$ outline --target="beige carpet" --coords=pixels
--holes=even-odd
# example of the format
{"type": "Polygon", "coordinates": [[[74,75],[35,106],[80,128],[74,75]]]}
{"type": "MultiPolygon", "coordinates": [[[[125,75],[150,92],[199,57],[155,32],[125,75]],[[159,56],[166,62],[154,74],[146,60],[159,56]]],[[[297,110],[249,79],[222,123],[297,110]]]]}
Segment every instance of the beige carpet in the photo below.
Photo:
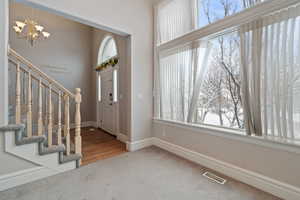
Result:
{"type": "Polygon", "coordinates": [[[236,181],[229,179],[225,185],[220,185],[209,180],[203,177],[202,174],[206,169],[203,167],[178,157],[165,151],[155,147],[151,147],[135,152],[127,153],[108,159],[99,161],[72,171],[61,174],[5,191],[0,193],[0,200],[277,200],[278,198],[236,181]]]}

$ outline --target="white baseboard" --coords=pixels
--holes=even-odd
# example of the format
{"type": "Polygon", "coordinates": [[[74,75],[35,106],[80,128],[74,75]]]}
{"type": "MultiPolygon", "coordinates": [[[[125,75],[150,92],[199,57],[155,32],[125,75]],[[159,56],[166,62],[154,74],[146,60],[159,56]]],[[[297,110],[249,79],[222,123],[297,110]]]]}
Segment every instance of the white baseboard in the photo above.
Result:
{"type": "Polygon", "coordinates": [[[127,151],[131,152],[133,151],[137,151],[137,150],[145,148],[153,145],[153,138],[148,138],[146,139],[145,139],[133,142],[126,142],[126,145],[127,151]]]}
{"type": "Polygon", "coordinates": [[[97,128],[98,126],[98,125],[97,121],[89,121],[88,124],[91,128],[92,127],[97,128]]]}
{"type": "Polygon", "coordinates": [[[12,173],[6,175],[0,176],[0,191],[3,191],[20,185],[34,181],[54,175],[58,173],[58,172],[51,170],[45,167],[36,167],[32,168],[12,173]]]}
{"type": "Polygon", "coordinates": [[[128,136],[124,134],[120,133],[118,134],[117,135],[117,139],[122,142],[125,143],[127,143],[129,140],[128,136]]]}
{"type": "MultiPolygon", "coordinates": [[[[97,127],[97,122],[95,121],[86,121],[81,123],[81,128],[90,127],[97,127]]],[[[74,129],[75,127],[75,123],[71,123],[70,126],[71,129],[74,129]]]]}
{"type": "Polygon", "coordinates": [[[144,145],[145,146],[150,146],[150,140],[152,144],[170,152],[189,160],[196,163],[224,174],[235,179],[277,196],[284,199],[291,200],[300,200],[300,188],[275,180],[257,173],[244,169],[238,167],[228,163],[223,162],[199,153],[165,141],[158,138],[151,138],[146,142],[138,143],[137,141],[135,146],[140,147],[144,145]]]}

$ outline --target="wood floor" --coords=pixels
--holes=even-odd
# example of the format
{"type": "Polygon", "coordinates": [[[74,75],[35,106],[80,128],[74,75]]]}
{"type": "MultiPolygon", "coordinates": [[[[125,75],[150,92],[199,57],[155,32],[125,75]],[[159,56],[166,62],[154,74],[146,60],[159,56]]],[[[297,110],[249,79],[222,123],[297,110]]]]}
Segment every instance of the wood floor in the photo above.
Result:
{"type": "Polygon", "coordinates": [[[126,145],[118,140],[113,136],[100,129],[91,128],[87,127],[88,128],[83,128],[81,129],[82,141],[82,152],[83,154],[82,165],[86,165],[96,161],[112,157],[126,152],[126,145]]]}

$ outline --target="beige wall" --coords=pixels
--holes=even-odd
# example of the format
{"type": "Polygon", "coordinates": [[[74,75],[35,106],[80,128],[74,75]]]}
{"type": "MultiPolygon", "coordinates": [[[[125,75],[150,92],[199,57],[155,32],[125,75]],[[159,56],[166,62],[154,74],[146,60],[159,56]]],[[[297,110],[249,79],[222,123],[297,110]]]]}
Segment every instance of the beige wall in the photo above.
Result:
{"type": "Polygon", "coordinates": [[[0,126],[2,125],[6,125],[8,122],[8,94],[7,90],[8,84],[8,68],[7,59],[8,29],[7,30],[8,24],[8,0],[1,0],[0,3],[0,55],[0,126]]]}
{"type": "MultiPolygon", "coordinates": [[[[10,28],[16,20],[22,20],[27,17],[33,17],[51,33],[51,37],[49,39],[37,42],[32,48],[27,41],[17,38],[15,32],[10,29],[10,46],[26,58],[30,60],[41,69],[72,92],[77,87],[81,88],[83,100],[81,109],[82,113],[82,121],[97,121],[96,110],[96,73],[93,68],[97,65],[98,52],[100,45],[106,35],[112,35],[116,40],[120,61],[119,65],[120,67],[119,77],[120,91],[120,99],[119,103],[120,107],[120,132],[124,134],[128,133],[130,123],[128,115],[130,106],[130,94],[128,91],[130,88],[130,65],[127,64],[126,57],[128,56],[126,50],[128,37],[115,34],[87,26],[41,10],[35,9],[19,3],[10,3],[10,28]]],[[[71,112],[74,112],[74,106],[73,108],[71,112]]]]}
{"type": "Polygon", "coordinates": [[[131,37],[131,42],[129,46],[131,49],[131,77],[131,115],[130,119],[131,121],[130,132],[131,140],[134,141],[146,138],[151,137],[152,133],[152,95],[153,47],[153,16],[152,1],[148,0],[128,0],[124,1],[116,0],[99,0],[79,1],[59,0],[61,1],[45,0],[21,0],[20,2],[28,3],[32,5],[58,14],[67,17],[95,26],[96,28],[100,28],[120,33],[128,33],[131,37]]]}
{"type": "MultiPolygon", "coordinates": [[[[132,101],[131,140],[137,140],[146,138],[151,136],[152,114],[152,42],[153,37],[152,18],[152,10],[150,1],[144,0],[128,0],[124,1],[114,0],[100,0],[80,1],[72,1],[72,6],[70,6],[70,0],[64,0],[56,1],[50,0],[23,0],[23,1],[53,12],[95,25],[109,29],[117,30],[131,34],[132,40],[131,44],[132,52],[132,70],[131,75],[133,80],[131,86],[133,103],[132,101]]],[[[296,186],[300,188],[299,175],[300,158],[299,154],[288,152],[286,151],[243,142],[188,129],[168,126],[159,124],[154,124],[154,130],[155,136],[170,142],[235,165],[296,186]]]]}
{"type": "MultiPolygon", "coordinates": [[[[11,47],[23,56],[31,61],[41,69],[68,89],[73,92],[75,92],[75,88],[79,87],[82,91],[82,121],[94,121],[93,110],[93,104],[89,103],[93,101],[93,92],[91,88],[93,83],[90,77],[91,77],[93,72],[92,63],[92,51],[91,47],[92,43],[92,28],[88,26],[51,14],[47,12],[34,9],[34,11],[29,7],[19,3],[10,3],[10,26],[11,28],[15,20],[23,20],[28,17],[32,17],[35,19],[49,31],[52,35],[46,40],[38,41],[32,48],[26,40],[17,38],[17,36],[14,31],[10,28],[9,41],[11,47]]],[[[74,113],[74,105],[70,111],[74,113]]],[[[72,122],[75,119],[71,119],[72,122]]]]}
{"type": "MultiPolygon", "coordinates": [[[[98,54],[100,46],[104,38],[109,35],[113,37],[116,42],[119,60],[119,112],[119,121],[120,133],[128,135],[129,131],[129,120],[128,116],[130,105],[130,93],[128,92],[130,85],[130,65],[127,64],[127,41],[130,38],[123,36],[119,36],[119,35],[97,29],[93,29],[93,43],[92,48],[93,62],[92,60],[93,66],[97,66],[98,54]]],[[[97,94],[96,90],[97,90],[96,80],[97,76],[95,71],[94,73],[93,80],[93,88],[92,86],[93,94],[93,100],[94,100],[93,104],[96,105],[97,94]]],[[[93,113],[94,119],[97,119],[97,112],[94,108],[93,113]]]]}
{"type": "Polygon", "coordinates": [[[262,146],[258,144],[249,143],[237,140],[211,134],[203,130],[194,130],[190,128],[174,126],[160,123],[154,122],[154,136],[166,141],[179,145],[186,148],[214,158],[221,161],[229,163],[244,169],[259,173],[266,176],[295,186],[300,188],[300,175],[299,171],[300,161],[300,155],[296,153],[292,153],[282,149],[277,149],[270,147],[262,146]]]}

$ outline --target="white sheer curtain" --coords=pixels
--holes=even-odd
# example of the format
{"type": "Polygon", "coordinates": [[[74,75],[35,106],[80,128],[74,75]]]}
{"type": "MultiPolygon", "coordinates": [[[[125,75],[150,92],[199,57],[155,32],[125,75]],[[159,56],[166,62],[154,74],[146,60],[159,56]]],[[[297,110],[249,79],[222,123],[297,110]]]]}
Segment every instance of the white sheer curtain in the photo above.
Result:
{"type": "Polygon", "coordinates": [[[242,81],[243,85],[242,90],[243,98],[244,120],[246,130],[248,135],[250,135],[253,133],[257,135],[261,135],[262,131],[261,124],[261,99],[260,95],[261,83],[261,63],[262,41],[262,22],[263,21],[259,20],[252,23],[244,25],[240,28],[240,35],[241,63],[242,81]]]}
{"type": "Polygon", "coordinates": [[[194,86],[194,74],[196,70],[195,64],[193,61],[193,57],[196,53],[197,49],[189,46],[184,46],[171,51],[160,52],[159,59],[160,85],[160,101],[161,105],[160,116],[162,119],[166,119],[180,121],[186,121],[189,109],[189,107],[194,86]]]}
{"type": "Polygon", "coordinates": [[[210,54],[210,44],[205,41],[196,41],[191,44],[179,47],[175,49],[160,52],[159,57],[160,86],[161,118],[186,122],[193,122],[201,86],[207,66],[208,58],[210,54]]]}
{"type": "Polygon", "coordinates": [[[212,44],[208,41],[202,41],[198,49],[197,50],[195,61],[197,63],[196,68],[194,72],[195,79],[194,84],[193,92],[191,97],[187,119],[187,122],[194,122],[194,120],[197,108],[197,104],[201,89],[202,84],[207,70],[209,66],[209,61],[212,44]]]}
{"type": "Polygon", "coordinates": [[[264,0],[242,0],[244,8],[248,8],[253,6],[254,5],[261,2],[266,1],[264,0]]]}
{"type": "MultiPolygon", "coordinates": [[[[185,122],[192,122],[193,120],[200,91],[200,88],[207,64],[205,64],[208,59],[210,47],[209,43],[204,41],[194,41],[187,44],[181,45],[174,48],[157,52],[157,59],[158,61],[155,72],[155,116],[160,118],[185,122]]],[[[160,3],[156,10],[157,38],[155,45],[171,40],[188,32],[195,29],[197,26],[197,0],[167,0],[160,3]]]]}
{"type": "Polygon", "coordinates": [[[243,70],[243,78],[244,88],[243,92],[244,100],[243,104],[246,117],[245,123],[248,134],[264,135],[266,136],[270,135],[286,139],[300,139],[299,131],[300,129],[300,47],[300,6],[297,6],[277,12],[258,21],[244,25],[240,28],[241,46],[241,62],[243,70]]]}
{"type": "Polygon", "coordinates": [[[198,0],[165,0],[158,4],[156,9],[157,19],[157,40],[155,45],[171,40],[188,32],[195,29],[197,25],[197,4],[198,0]]]}
{"type": "MultiPolygon", "coordinates": [[[[177,48],[177,54],[175,49],[173,53],[159,52],[156,48],[155,50],[154,89],[154,116],[159,118],[183,120],[187,114],[185,113],[187,108],[186,99],[189,103],[189,98],[181,97],[179,102],[179,95],[183,95],[188,87],[192,87],[193,79],[181,81],[180,83],[176,83],[180,74],[182,79],[188,78],[191,71],[196,66],[192,65],[192,61],[195,57],[196,50],[190,46],[186,46],[181,48],[177,48]],[[175,87],[180,87],[181,93],[170,93],[171,88],[170,87],[171,81],[173,85],[171,90],[175,91],[175,87]],[[178,104],[175,112],[173,104],[178,104]],[[178,99],[169,99],[174,96],[178,99]],[[177,111],[180,106],[181,112],[177,111]],[[171,104],[167,106],[166,102],[171,104]],[[175,113],[177,113],[175,117],[175,113]]],[[[173,39],[186,33],[194,29],[197,25],[197,0],[165,0],[160,2],[155,9],[155,20],[156,28],[154,46],[173,39]]]]}

